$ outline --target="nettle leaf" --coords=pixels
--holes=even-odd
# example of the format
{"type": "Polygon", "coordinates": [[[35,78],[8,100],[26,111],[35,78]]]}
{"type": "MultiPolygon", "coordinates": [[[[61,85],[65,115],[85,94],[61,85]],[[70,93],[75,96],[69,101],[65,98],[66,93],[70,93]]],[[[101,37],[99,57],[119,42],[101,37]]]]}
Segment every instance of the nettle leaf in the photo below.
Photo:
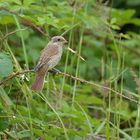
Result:
{"type": "Polygon", "coordinates": [[[4,25],[7,24],[11,24],[15,22],[13,18],[12,14],[11,14],[8,12],[3,10],[1,11],[0,12],[0,24],[4,25]]]}
{"type": "Polygon", "coordinates": [[[132,20],[135,13],[135,10],[130,9],[126,10],[121,10],[113,9],[112,12],[112,17],[115,18],[116,18],[116,24],[121,25],[128,24],[126,23],[131,23],[131,19],[132,20]]]}
{"type": "Polygon", "coordinates": [[[7,2],[12,3],[19,5],[21,5],[22,4],[20,0],[7,0],[7,2]]]}
{"type": "Polygon", "coordinates": [[[0,54],[0,77],[2,77],[2,78],[10,75],[13,71],[13,65],[11,60],[9,56],[5,54],[1,53],[0,54]]]}

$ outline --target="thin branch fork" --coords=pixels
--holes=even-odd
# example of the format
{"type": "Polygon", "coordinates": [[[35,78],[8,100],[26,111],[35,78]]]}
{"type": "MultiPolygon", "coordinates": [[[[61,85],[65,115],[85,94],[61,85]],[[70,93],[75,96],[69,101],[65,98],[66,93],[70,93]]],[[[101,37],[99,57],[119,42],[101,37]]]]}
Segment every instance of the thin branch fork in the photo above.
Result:
{"type": "MultiPolygon", "coordinates": [[[[140,103],[134,99],[132,98],[130,98],[126,96],[119,92],[118,92],[111,88],[104,86],[103,86],[99,84],[97,84],[93,82],[82,79],[66,73],[61,72],[57,70],[57,73],[58,75],[62,75],[66,77],[70,78],[74,80],[79,81],[82,83],[85,83],[90,85],[95,86],[102,89],[106,90],[111,91],[119,96],[120,96],[126,99],[136,103],[136,104],[140,105],[140,103]]],[[[15,77],[20,76],[18,75],[22,75],[28,73],[34,72],[34,70],[23,70],[25,71],[20,71],[13,74],[12,74],[3,80],[0,81],[0,86],[5,84],[5,83],[9,81],[15,77]]],[[[56,69],[55,70],[56,72],[56,69]]]]}
{"type": "Polygon", "coordinates": [[[22,75],[28,73],[34,72],[34,70],[23,70],[25,71],[21,71],[14,73],[7,77],[3,80],[0,81],[0,85],[3,85],[7,82],[15,77],[20,76],[18,75],[22,75]]]}
{"type": "Polygon", "coordinates": [[[9,36],[18,32],[23,31],[28,29],[27,26],[26,28],[20,29],[15,30],[6,34],[1,40],[4,40],[9,36]]]}
{"type": "Polygon", "coordinates": [[[24,26],[29,27],[38,32],[45,36],[49,37],[49,35],[43,31],[42,27],[37,25],[33,22],[31,20],[24,18],[26,17],[21,17],[19,14],[19,12],[12,11],[5,7],[1,6],[0,7],[0,11],[3,10],[8,12],[12,14],[13,15],[17,15],[15,16],[20,17],[21,21],[21,22],[24,26]]]}

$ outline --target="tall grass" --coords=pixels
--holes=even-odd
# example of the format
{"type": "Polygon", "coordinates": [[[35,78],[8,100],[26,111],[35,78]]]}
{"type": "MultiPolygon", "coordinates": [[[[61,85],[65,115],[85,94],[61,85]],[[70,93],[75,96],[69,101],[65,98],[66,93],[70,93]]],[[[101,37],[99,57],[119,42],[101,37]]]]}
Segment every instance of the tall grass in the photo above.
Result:
{"type": "MultiPolygon", "coordinates": [[[[48,74],[46,78],[48,82],[45,83],[45,87],[42,92],[33,92],[30,87],[34,74],[22,75],[15,77],[6,83],[7,85],[0,87],[0,95],[2,102],[0,105],[7,114],[7,121],[9,125],[5,131],[0,135],[5,136],[5,134],[8,138],[17,139],[31,139],[64,140],[62,139],[71,140],[86,140],[98,138],[110,140],[111,139],[136,139],[139,137],[140,121],[140,105],[134,101],[138,100],[140,104],[140,94],[138,88],[138,94],[133,91],[126,89],[124,79],[126,73],[128,69],[125,65],[126,57],[120,42],[122,41],[120,35],[118,40],[110,28],[108,28],[108,35],[111,39],[113,41],[111,50],[117,63],[114,68],[114,58],[109,56],[110,51],[103,47],[104,53],[100,60],[101,63],[100,70],[95,69],[90,72],[97,71],[98,76],[98,84],[94,83],[95,78],[91,81],[85,80],[78,82],[77,77],[84,77],[79,73],[82,64],[79,57],[84,49],[83,46],[83,41],[85,38],[85,28],[82,22],[76,23],[77,17],[78,7],[74,6],[72,12],[71,27],[63,32],[62,35],[67,35],[69,43],[68,42],[68,47],[76,49],[77,53],[76,55],[70,55],[69,51],[65,51],[66,55],[64,69],[64,73],[72,74],[75,78],[69,77],[71,79],[67,79],[65,75],[56,78],[48,74]],[[128,106],[133,103],[132,108],[136,108],[134,112],[130,112],[130,106],[127,111],[122,109],[124,105],[128,106]],[[74,67],[72,71],[68,70],[68,66],[74,67]],[[122,127],[123,123],[130,128],[122,127]],[[77,27],[80,28],[78,34],[77,31],[77,27]],[[103,86],[105,82],[108,85],[103,86]],[[133,96],[132,100],[129,96],[133,96]],[[29,81],[26,80],[27,77],[29,81]]],[[[24,68],[20,62],[20,60],[14,53],[13,48],[11,48],[7,38],[3,43],[5,49],[11,56],[14,66],[14,71],[20,71],[24,68]]],[[[29,61],[29,57],[27,52],[25,39],[21,30],[20,32],[20,37],[26,69],[30,69],[29,61]]],[[[14,16],[15,24],[16,22],[17,29],[21,29],[21,25],[16,16],[14,16]]],[[[84,45],[93,52],[96,47],[92,50],[88,44],[93,40],[88,40],[84,45]]],[[[84,13],[87,17],[88,2],[84,6],[84,13]]],[[[88,59],[83,63],[88,63],[88,59]]],[[[136,74],[135,78],[139,78],[136,74]]],[[[139,84],[136,85],[139,89],[139,84]]],[[[1,114],[0,119],[3,117],[1,114]]],[[[90,35],[94,38],[94,36],[90,35]]]]}

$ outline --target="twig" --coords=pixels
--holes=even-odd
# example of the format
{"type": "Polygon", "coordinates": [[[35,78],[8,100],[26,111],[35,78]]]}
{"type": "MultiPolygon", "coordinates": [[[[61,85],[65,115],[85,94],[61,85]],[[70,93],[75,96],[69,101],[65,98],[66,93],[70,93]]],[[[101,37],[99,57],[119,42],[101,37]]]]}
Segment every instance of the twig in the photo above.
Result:
{"type": "Polygon", "coordinates": [[[48,37],[49,38],[51,37],[46,33],[43,31],[43,27],[37,25],[32,21],[26,18],[22,17],[20,17],[21,19],[21,23],[25,26],[30,27],[34,30],[42,34],[43,35],[48,37]]]}
{"type": "MultiPolygon", "coordinates": [[[[70,78],[74,80],[80,81],[81,83],[85,83],[90,85],[98,87],[102,89],[105,89],[111,91],[124,98],[131,101],[136,103],[136,104],[140,105],[140,103],[137,101],[124,95],[123,94],[116,91],[111,88],[97,84],[93,82],[88,81],[77,77],[75,77],[72,75],[65,73],[61,72],[57,70],[57,74],[60,75],[62,75],[70,78]]],[[[3,80],[0,81],[0,85],[2,85],[6,83],[8,81],[19,75],[23,75],[22,74],[34,72],[34,70],[23,70],[25,71],[17,72],[9,76],[3,80]]],[[[50,70],[49,72],[51,72],[50,70]]],[[[55,70],[56,72],[56,69],[55,70]]]]}
{"type": "Polygon", "coordinates": [[[3,40],[7,38],[9,36],[18,32],[23,31],[29,28],[24,28],[22,29],[18,29],[14,31],[8,33],[0,40],[3,40]]]}
{"type": "Polygon", "coordinates": [[[85,61],[85,59],[75,51],[72,49],[68,47],[67,49],[71,52],[77,56],[82,60],[85,61]]]}
{"type": "Polygon", "coordinates": [[[24,70],[26,71],[17,72],[12,74],[3,80],[0,81],[0,85],[2,85],[6,83],[8,81],[19,75],[21,75],[27,73],[34,72],[34,70],[24,70]]]}
{"type": "Polygon", "coordinates": [[[3,10],[9,12],[10,14],[18,16],[21,20],[21,23],[26,26],[29,27],[30,27],[34,30],[40,33],[45,36],[49,37],[49,35],[48,34],[44,32],[42,27],[37,25],[32,21],[28,19],[26,19],[26,18],[19,15],[19,11],[12,11],[7,8],[2,6],[2,8],[0,5],[0,11],[3,10]]]}
{"type": "Polygon", "coordinates": [[[60,74],[73,79],[81,82],[84,83],[94,86],[104,89],[111,91],[124,98],[136,103],[140,105],[140,103],[139,102],[124,95],[116,91],[111,88],[97,84],[93,82],[88,81],[77,77],[75,77],[69,74],[60,72],[58,73],[60,74]]]}
{"type": "Polygon", "coordinates": [[[14,140],[20,140],[16,138],[18,137],[13,136],[10,132],[9,132],[5,130],[4,129],[4,133],[10,137],[14,140]]]}

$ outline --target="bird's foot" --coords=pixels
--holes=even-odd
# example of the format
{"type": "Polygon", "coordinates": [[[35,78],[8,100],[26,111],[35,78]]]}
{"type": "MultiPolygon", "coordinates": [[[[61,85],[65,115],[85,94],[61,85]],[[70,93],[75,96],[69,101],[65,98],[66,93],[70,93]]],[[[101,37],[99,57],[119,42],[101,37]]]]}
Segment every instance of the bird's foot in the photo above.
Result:
{"type": "Polygon", "coordinates": [[[54,69],[49,70],[49,72],[55,75],[60,73],[61,72],[57,69],[53,68],[54,69]]]}

